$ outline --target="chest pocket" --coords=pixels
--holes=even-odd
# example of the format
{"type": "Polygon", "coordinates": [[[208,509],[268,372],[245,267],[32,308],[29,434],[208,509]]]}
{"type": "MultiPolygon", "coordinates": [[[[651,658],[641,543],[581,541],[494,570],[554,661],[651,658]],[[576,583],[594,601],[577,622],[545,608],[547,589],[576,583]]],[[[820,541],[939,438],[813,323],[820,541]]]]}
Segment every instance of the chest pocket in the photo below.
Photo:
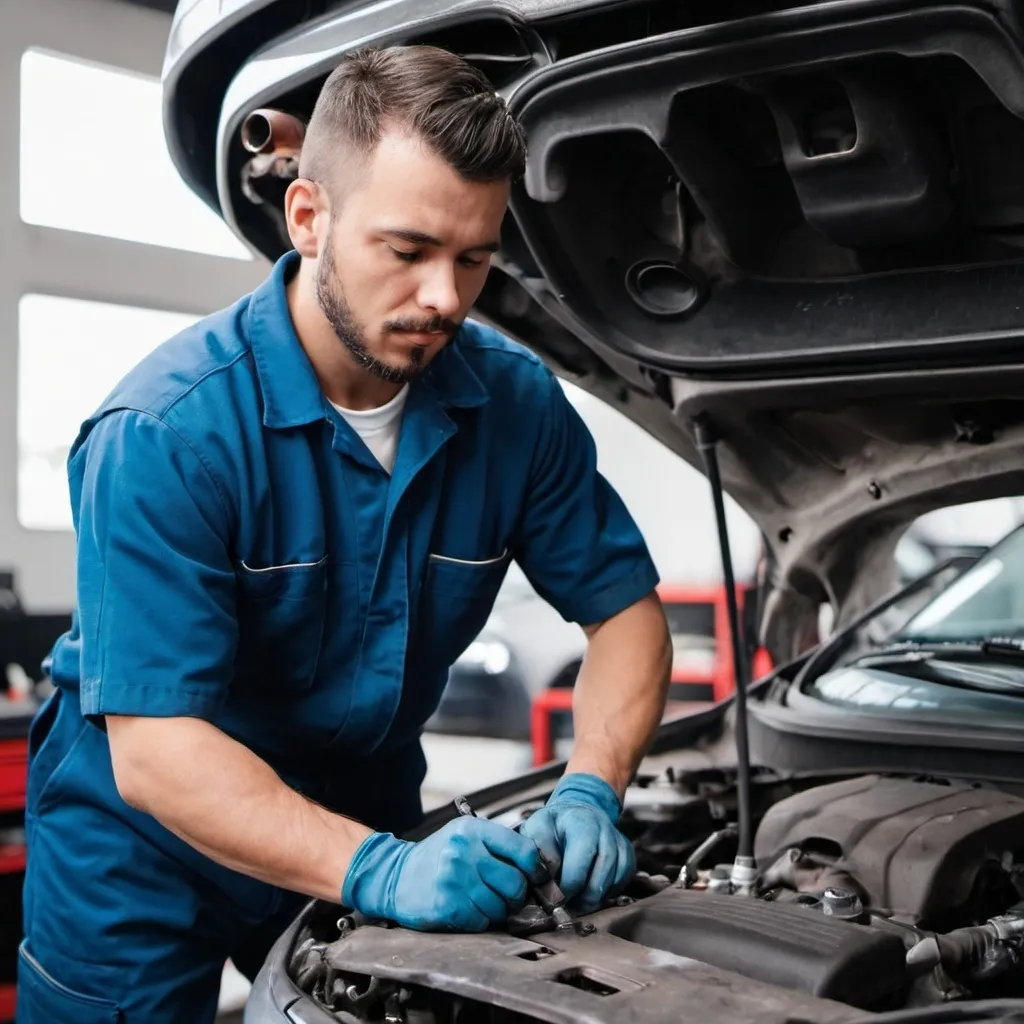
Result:
{"type": "Polygon", "coordinates": [[[240,685],[263,691],[310,689],[315,677],[324,630],[327,596],[327,555],[317,562],[257,568],[240,563],[236,571],[239,642],[235,676],[240,685]]]}
{"type": "Polygon", "coordinates": [[[429,556],[421,597],[416,631],[421,647],[426,646],[431,667],[447,669],[479,633],[490,614],[492,606],[508,568],[510,557],[507,551],[499,557],[483,561],[466,561],[433,554],[429,556]]]}

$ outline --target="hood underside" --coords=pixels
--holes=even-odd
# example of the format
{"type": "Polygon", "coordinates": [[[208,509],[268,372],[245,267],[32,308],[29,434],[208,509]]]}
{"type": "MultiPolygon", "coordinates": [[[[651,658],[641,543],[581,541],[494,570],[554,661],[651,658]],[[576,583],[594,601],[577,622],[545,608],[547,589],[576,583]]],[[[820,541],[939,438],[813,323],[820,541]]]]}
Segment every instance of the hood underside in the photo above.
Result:
{"type": "MultiPolygon", "coordinates": [[[[776,580],[761,627],[776,655],[794,654],[822,602],[832,604],[841,625],[895,585],[894,544],[912,518],[936,507],[1020,492],[1024,410],[1020,371],[1023,206],[992,177],[988,144],[1024,142],[1024,73],[1013,7],[824,4],[668,34],[555,64],[531,77],[511,98],[532,142],[528,172],[512,203],[527,256],[511,273],[530,286],[535,269],[558,300],[546,308],[619,377],[604,395],[696,466],[691,419],[709,415],[718,436],[724,486],[762,528],[776,580]],[[620,358],[632,355],[643,381],[624,388],[620,358]]],[[[583,387],[601,387],[599,366],[583,374],[583,387]]]]}
{"type": "Polygon", "coordinates": [[[221,114],[218,157],[219,203],[227,220],[267,256],[276,256],[289,245],[274,206],[282,181],[240,183],[247,156],[237,140],[242,121],[255,107],[273,105],[305,119],[324,76],[345,49],[361,43],[430,42],[453,49],[485,69],[526,127],[530,150],[526,177],[515,185],[499,254],[474,314],[537,350],[556,371],[623,412],[693,465],[702,465],[694,444],[692,417],[706,414],[717,432],[724,487],[762,528],[776,582],[763,625],[771,649],[780,658],[801,648],[801,633],[826,601],[844,623],[894,584],[893,548],[908,523],[931,508],[1023,492],[1024,339],[1024,49],[1015,0],[932,3],[859,0],[803,5],[742,0],[687,4],[636,1],[595,4],[466,2],[437,11],[430,2],[411,10],[400,1],[373,8],[372,33],[363,7],[343,4],[264,49],[237,76],[221,114]]]}

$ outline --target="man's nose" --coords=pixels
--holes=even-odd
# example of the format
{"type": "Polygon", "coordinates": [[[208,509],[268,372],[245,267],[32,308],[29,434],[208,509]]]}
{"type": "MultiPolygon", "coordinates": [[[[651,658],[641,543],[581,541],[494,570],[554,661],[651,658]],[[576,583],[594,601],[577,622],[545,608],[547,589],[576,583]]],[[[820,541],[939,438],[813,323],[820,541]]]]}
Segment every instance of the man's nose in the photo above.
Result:
{"type": "Polygon", "coordinates": [[[454,268],[439,261],[437,265],[431,267],[421,286],[418,298],[420,306],[433,312],[442,317],[451,318],[455,317],[459,311],[461,303],[457,287],[454,268]]]}

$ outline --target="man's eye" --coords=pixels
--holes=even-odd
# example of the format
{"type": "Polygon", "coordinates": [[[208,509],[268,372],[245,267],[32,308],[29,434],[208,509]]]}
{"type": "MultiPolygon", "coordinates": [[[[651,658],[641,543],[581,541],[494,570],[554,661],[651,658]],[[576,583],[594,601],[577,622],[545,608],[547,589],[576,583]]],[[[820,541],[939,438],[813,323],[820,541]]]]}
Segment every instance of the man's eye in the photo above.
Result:
{"type": "Polygon", "coordinates": [[[391,247],[393,252],[398,259],[404,262],[411,263],[415,263],[420,259],[421,255],[419,251],[407,251],[391,247]]]}
{"type": "Polygon", "coordinates": [[[460,263],[466,268],[478,267],[482,265],[484,261],[467,257],[460,258],[460,263]]]}

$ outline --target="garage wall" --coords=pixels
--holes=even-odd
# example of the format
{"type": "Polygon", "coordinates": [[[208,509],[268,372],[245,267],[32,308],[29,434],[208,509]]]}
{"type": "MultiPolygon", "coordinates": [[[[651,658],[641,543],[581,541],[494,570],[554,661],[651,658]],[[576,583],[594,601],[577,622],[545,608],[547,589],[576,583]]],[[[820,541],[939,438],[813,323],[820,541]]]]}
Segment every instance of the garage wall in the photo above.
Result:
{"type": "MultiPolygon", "coordinates": [[[[8,140],[5,157],[0,164],[0,474],[0,568],[13,567],[25,606],[35,612],[67,610],[74,602],[74,537],[70,531],[26,529],[18,523],[17,511],[18,448],[17,409],[19,298],[29,292],[195,314],[221,308],[254,286],[265,274],[266,262],[228,259],[31,225],[21,222],[19,201],[20,67],[23,51],[36,47],[152,76],[159,75],[170,16],[110,0],[9,0],[0,5],[0,135],[8,140]]],[[[110,174],[118,174],[118,149],[132,146],[132,138],[119,138],[117,111],[110,111],[110,174]]],[[[75,96],[68,96],[67,118],[75,118],[75,96]]],[[[68,152],[69,175],[74,173],[74,152],[68,152]]],[[[144,219],[145,207],[135,213],[144,219]]]]}

